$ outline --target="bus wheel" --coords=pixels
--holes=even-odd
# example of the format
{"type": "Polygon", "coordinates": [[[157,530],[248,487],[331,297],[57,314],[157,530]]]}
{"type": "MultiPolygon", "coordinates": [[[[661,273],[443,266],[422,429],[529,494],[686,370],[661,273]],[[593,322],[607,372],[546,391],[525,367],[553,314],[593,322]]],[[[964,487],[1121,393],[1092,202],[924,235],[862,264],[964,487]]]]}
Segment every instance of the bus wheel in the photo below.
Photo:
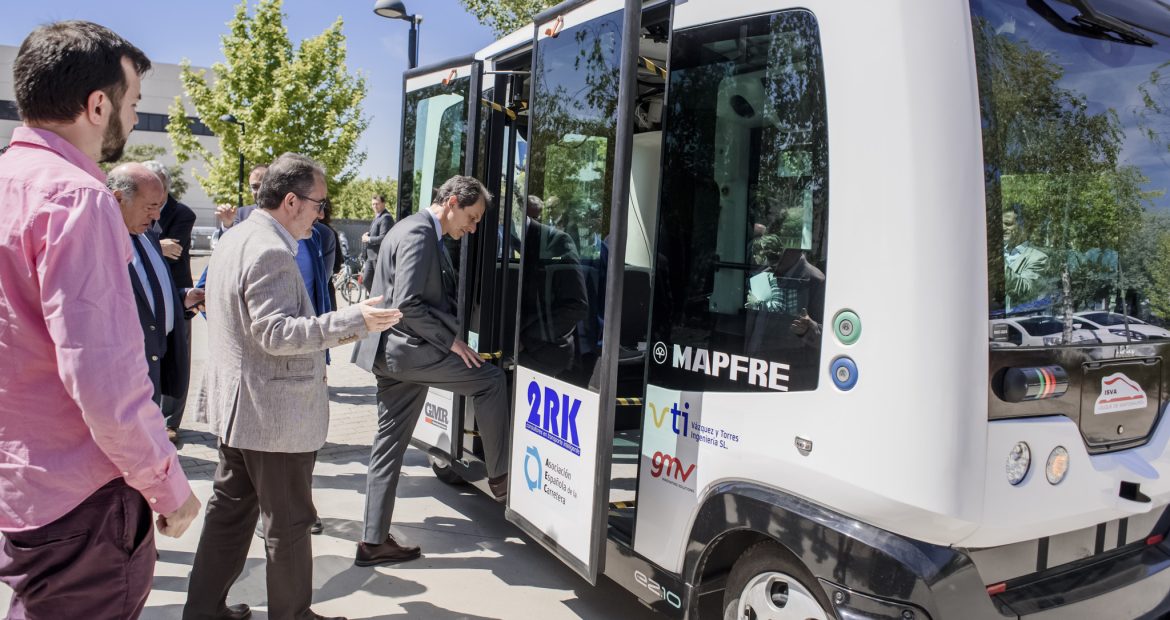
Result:
{"type": "Polygon", "coordinates": [[[737,560],[729,575],[723,602],[723,620],[827,620],[832,617],[826,610],[827,602],[823,594],[819,597],[815,594],[816,582],[804,568],[787,559],[788,553],[778,544],[768,541],[753,545],[737,560]]]}
{"type": "Polygon", "coordinates": [[[466,484],[466,481],[456,473],[449,463],[442,462],[432,457],[428,457],[434,475],[441,481],[450,485],[461,485],[466,484]]]}

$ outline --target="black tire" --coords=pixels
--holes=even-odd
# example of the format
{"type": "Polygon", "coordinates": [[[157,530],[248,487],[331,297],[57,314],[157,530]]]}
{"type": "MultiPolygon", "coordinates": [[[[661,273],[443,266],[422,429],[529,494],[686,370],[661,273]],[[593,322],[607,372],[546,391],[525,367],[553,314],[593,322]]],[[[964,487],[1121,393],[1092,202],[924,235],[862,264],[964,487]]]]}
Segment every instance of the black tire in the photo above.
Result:
{"type": "Polygon", "coordinates": [[[815,579],[804,566],[792,560],[791,555],[781,546],[771,540],[754,544],[736,561],[729,575],[723,601],[723,620],[772,620],[777,618],[799,620],[830,620],[835,617],[826,595],[815,579]],[[739,613],[740,601],[749,587],[748,598],[757,602],[758,609],[750,606],[744,613],[739,613]]]}
{"type": "Polygon", "coordinates": [[[441,481],[449,485],[458,486],[466,484],[466,481],[453,470],[448,463],[446,466],[432,459],[430,461],[432,470],[435,476],[441,481]]]}

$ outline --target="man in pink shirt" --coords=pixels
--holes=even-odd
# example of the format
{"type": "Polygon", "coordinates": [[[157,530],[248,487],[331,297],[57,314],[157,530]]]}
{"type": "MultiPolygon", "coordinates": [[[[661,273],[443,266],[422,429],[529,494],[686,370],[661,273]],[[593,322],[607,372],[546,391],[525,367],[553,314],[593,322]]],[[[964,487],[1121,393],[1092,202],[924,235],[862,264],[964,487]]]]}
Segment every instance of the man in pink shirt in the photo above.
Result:
{"type": "Polygon", "coordinates": [[[42,26],[25,38],[14,63],[14,87],[24,126],[14,130],[9,150],[0,159],[0,385],[0,580],[14,589],[10,618],[137,618],[146,601],[156,560],[151,510],[160,514],[156,523],[161,534],[180,537],[199,510],[154,402],[128,269],[133,251],[118,207],[96,162],[117,160],[135,122],[141,75],[151,66],[144,53],[114,33],[91,22],[69,21],[42,26]]]}

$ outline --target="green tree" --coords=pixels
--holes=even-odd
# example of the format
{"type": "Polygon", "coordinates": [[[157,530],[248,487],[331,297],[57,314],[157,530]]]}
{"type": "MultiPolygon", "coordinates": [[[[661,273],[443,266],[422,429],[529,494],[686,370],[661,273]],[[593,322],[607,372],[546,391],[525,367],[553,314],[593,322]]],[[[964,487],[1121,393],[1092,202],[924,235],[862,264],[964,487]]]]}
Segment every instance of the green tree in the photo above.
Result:
{"type": "MultiPolygon", "coordinates": [[[[131,162],[142,162],[159,159],[166,154],[166,149],[162,146],[147,144],[127,145],[121,158],[114,162],[99,164],[106,174],[119,165],[131,162]]],[[[171,186],[170,193],[176,200],[180,200],[187,190],[187,182],[183,175],[182,167],[178,165],[167,166],[171,179],[171,186]]]]}
{"type": "Polygon", "coordinates": [[[371,198],[378,193],[386,195],[386,207],[392,215],[396,213],[397,205],[397,181],[389,178],[362,178],[353,180],[346,184],[338,191],[331,192],[330,200],[334,207],[333,218],[365,220],[372,219],[373,215],[370,205],[371,198]]]}
{"type": "Polygon", "coordinates": [[[461,4],[484,25],[489,27],[499,36],[506,35],[531,22],[535,15],[558,4],[558,0],[460,0],[461,4]]]}
{"type": "Polygon", "coordinates": [[[362,103],[366,93],[365,78],[347,73],[345,40],[340,17],[320,35],[304,40],[295,48],[289,40],[280,0],[261,0],[249,17],[246,0],[240,3],[226,33],[221,39],[225,62],[213,65],[214,80],[210,80],[205,70],[193,71],[188,60],[182,62],[181,82],[200,119],[220,138],[221,153],[216,157],[200,144],[190,130],[180,97],[171,106],[168,130],[180,162],[196,159],[204,161],[209,174],[195,177],[213,201],[232,201],[236,198],[238,157],[241,151],[248,165],[269,162],[284,152],[298,152],[320,161],[328,171],[330,188],[334,193],[352,179],[366,155],[357,148],[358,139],[369,123],[362,115],[362,103]],[[219,120],[226,114],[234,115],[245,127],[219,120]]]}

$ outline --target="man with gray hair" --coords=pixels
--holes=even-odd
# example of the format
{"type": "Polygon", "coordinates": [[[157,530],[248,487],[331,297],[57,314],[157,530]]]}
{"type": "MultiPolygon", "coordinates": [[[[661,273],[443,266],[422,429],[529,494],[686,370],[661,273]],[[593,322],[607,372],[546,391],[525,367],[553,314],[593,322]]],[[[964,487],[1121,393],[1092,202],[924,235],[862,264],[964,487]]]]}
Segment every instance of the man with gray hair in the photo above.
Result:
{"type": "Polygon", "coordinates": [[[150,229],[165,199],[164,186],[156,175],[141,163],[127,163],[117,167],[107,175],[107,183],[119,205],[133,248],[132,260],[128,268],[144,341],[148,371],[154,390],[153,400],[160,402],[163,394],[186,392],[189,381],[189,364],[186,329],[182,314],[186,306],[199,304],[204,299],[200,289],[179,290],[172,281],[156,237],[150,229]]]}
{"type": "Polygon", "coordinates": [[[183,619],[246,618],[251,614],[246,605],[226,606],[227,592],[242,572],[257,516],[262,516],[267,561],[268,615],[276,619],[319,619],[310,609],[313,559],[309,531],[316,517],[310,489],[316,451],[324,444],[329,424],[328,393],[325,381],[325,349],[387,329],[401,318],[399,310],[381,308],[381,297],[317,316],[296,262],[297,240],[310,236],[314,222],[327,201],[324,168],[307,157],[286,152],[269,167],[258,194],[258,210],[234,227],[241,230],[224,236],[212,256],[207,274],[209,349],[218,353],[207,362],[204,386],[200,393],[212,432],[219,438],[219,459],[202,533],[193,564],[183,619]]]}
{"type": "MultiPolygon", "coordinates": [[[[190,264],[191,235],[196,219],[194,211],[186,205],[178,201],[171,192],[172,184],[168,168],[156,159],[142,163],[157,175],[162,182],[166,193],[166,200],[157,219],[161,248],[169,269],[172,281],[176,287],[189,289],[194,287],[190,264]]],[[[181,393],[163,392],[161,406],[166,423],[168,435],[172,441],[177,441],[177,434],[184,414],[187,394],[185,390],[181,393]]],[[[194,313],[184,313],[186,332],[186,363],[181,371],[186,375],[190,375],[191,323],[194,313]]]]}

